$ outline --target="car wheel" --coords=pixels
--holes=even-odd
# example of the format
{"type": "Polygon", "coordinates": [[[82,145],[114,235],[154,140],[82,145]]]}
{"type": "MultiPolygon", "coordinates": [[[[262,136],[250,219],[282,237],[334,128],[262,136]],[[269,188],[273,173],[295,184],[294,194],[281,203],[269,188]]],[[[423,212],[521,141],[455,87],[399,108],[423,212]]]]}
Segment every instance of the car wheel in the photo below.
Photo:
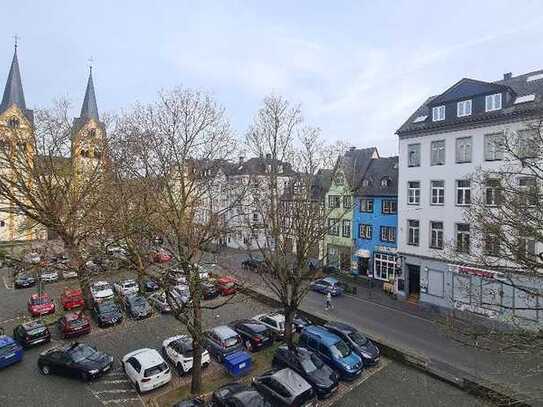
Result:
{"type": "Polygon", "coordinates": [[[51,372],[50,367],[46,365],[42,365],[41,367],[40,365],[40,370],[43,375],[49,375],[51,372]]]}
{"type": "Polygon", "coordinates": [[[89,375],[85,372],[81,372],[80,376],[82,381],[86,382],[89,381],[89,375]]]}
{"type": "Polygon", "coordinates": [[[251,352],[253,351],[253,347],[251,342],[249,341],[251,340],[247,340],[245,343],[245,348],[246,346],[247,351],[251,352]]]}
{"type": "Polygon", "coordinates": [[[184,369],[182,364],[181,363],[177,363],[176,368],[177,371],[179,376],[182,376],[186,374],[185,370],[184,369]]]}

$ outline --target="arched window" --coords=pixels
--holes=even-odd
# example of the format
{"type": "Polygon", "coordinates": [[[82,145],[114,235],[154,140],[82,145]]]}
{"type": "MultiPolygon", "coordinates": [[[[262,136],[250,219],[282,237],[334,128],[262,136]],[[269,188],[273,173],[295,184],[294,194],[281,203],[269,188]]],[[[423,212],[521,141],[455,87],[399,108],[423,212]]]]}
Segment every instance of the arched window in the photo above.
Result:
{"type": "Polygon", "coordinates": [[[84,149],[81,149],[80,151],[80,155],[83,157],[88,158],[89,156],[89,154],[88,150],[84,149]]]}
{"type": "Polygon", "coordinates": [[[18,118],[14,117],[11,117],[8,121],[8,127],[13,128],[18,128],[20,126],[20,122],[18,118]]]}
{"type": "Polygon", "coordinates": [[[94,152],[94,158],[97,159],[101,159],[102,155],[101,151],[97,149],[95,149],[94,152]]]}
{"type": "Polygon", "coordinates": [[[96,136],[96,130],[94,129],[90,129],[88,132],[88,136],[91,137],[91,138],[96,136]]]}

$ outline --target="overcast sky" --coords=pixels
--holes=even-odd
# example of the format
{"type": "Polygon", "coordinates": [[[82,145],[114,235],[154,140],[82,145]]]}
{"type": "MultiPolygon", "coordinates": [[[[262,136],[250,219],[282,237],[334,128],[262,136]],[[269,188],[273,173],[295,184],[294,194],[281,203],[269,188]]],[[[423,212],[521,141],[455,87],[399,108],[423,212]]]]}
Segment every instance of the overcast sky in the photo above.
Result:
{"type": "Polygon", "coordinates": [[[543,1],[352,1],[226,1],[216,2],[192,1],[51,1],[19,0],[2,5],[2,23],[0,27],[0,81],[3,88],[13,50],[13,34],[20,37],[19,55],[27,104],[31,108],[49,104],[54,97],[69,96],[79,110],[87,77],[89,56],[94,58],[94,78],[100,111],[115,111],[139,101],[146,102],[155,99],[158,90],[180,85],[208,90],[224,105],[238,134],[243,134],[264,96],[274,91],[301,105],[307,122],[320,128],[330,141],[342,139],[358,147],[377,146],[383,156],[397,153],[396,130],[426,97],[441,92],[463,77],[492,81],[500,79],[506,71],[519,74],[543,68],[543,1]]]}

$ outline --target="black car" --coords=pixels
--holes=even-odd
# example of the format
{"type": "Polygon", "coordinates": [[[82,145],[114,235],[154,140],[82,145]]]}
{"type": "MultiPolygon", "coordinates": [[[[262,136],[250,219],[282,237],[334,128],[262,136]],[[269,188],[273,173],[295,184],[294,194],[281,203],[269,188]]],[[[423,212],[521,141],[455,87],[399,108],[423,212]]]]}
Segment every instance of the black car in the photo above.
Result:
{"type": "Polygon", "coordinates": [[[345,323],[335,322],[326,323],[325,328],[345,341],[353,351],[361,357],[365,366],[371,366],[377,364],[380,358],[380,352],[376,345],[371,342],[368,338],[363,335],[355,328],[345,323]]]}
{"type": "Polygon", "coordinates": [[[193,399],[183,400],[174,404],[172,407],[202,407],[206,406],[206,402],[203,399],[199,398],[191,398],[193,399]]]}
{"type": "Polygon", "coordinates": [[[147,318],[152,315],[152,309],[146,298],[141,295],[136,295],[125,296],[125,301],[126,309],[129,315],[134,318],[139,319],[147,318]]]}
{"type": "Polygon", "coordinates": [[[254,320],[240,320],[230,323],[230,327],[236,331],[240,336],[247,350],[253,352],[264,348],[273,344],[274,340],[274,334],[267,326],[254,320]]]}
{"type": "Polygon", "coordinates": [[[316,397],[315,393],[311,385],[306,381],[296,372],[289,368],[285,368],[280,370],[274,370],[267,372],[262,375],[253,378],[253,385],[265,398],[269,400],[274,407],[306,406],[313,405],[316,397]]]}
{"type": "Polygon", "coordinates": [[[280,346],[276,351],[272,361],[273,368],[278,369],[287,367],[295,371],[307,381],[313,388],[319,398],[323,399],[328,397],[337,389],[339,378],[336,372],[322,361],[316,354],[305,348],[299,347],[294,350],[289,350],[287,346],[280,346]]]}
{"type": "Polygon", "coordinates": [[[152,279],[146,279],[143,284],[145,292],[152,292],[156,291],[160,289],[160,287],[158,283],[152,279]]]}
{"type": "Polygon", "coordinates": [[[19,325],[14,329],[13,334],[14,339],[25,348],[30,347],[37,344],[49,342],[51,338],[50,330],[45,326],[41,320],[34,320],[29,322],[19,325]]]}
{"type": "Polygon", "coordinates": [[[96,321],[100,327],[112,326],[123,321],[123,315],[121,309],[118,304],[113,301],[106,301],[101,303],[95,303],[93,310],[93,315],[96,321]]]}
{"type": "Polygon", "coordinates": [[[255,257],[249,257],[244,260],[243,260],[241,264],[243,269],[247,270],[256,271],[260,270],[260,269],[264,268],[265,264],[265,260],[263,258],[255,257]]]}
{"type": "Polygon", "coordinates": [[[15,288],[26,288],[34,286],[36,283],[36,279],[30,275],[25,273],[19,273],[15,278],[14,284],[15,288]]]}
{"type": "Polygon", "coordinates": [[[213,299],[219,296],[219,291],[214,283],[210,281],[202,281],[201,284],[202,289],[202,293],[204,300],[208,300],[213,299]]]}
{"type": "Polygon", "coordinates": [[[41,353],[38,359],[38,367],[42,374],[47,375],[52,373],[72,377],[77,377],[85,381],[95,379],[110,370],[113,364],[113,357],[105,353],[97,351],[96,348],[90,345],[81,343],[74,343],[63,347],[56,347],[41,353]]]}
{"type": "Polygon", "coordinates": [[[213,393],[212,398],[212,405],[215,407],[271,407],[273,406],[256,390],[251,386],[237,383],[233,383],[222,386],[213,393]]]}

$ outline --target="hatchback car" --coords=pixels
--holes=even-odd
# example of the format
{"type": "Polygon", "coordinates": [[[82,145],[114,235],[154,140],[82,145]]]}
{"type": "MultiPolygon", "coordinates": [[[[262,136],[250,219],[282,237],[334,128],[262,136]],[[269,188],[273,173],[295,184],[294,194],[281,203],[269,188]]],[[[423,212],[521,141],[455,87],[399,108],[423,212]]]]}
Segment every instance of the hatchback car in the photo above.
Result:
{"type": "Polygon", "coordinates": [[[237,290],[237,281],[234,277],[228,276],[222,276],[224,277],[220,277],[217,281],[217,286],[218,290],[222,296],[226,296],[234,294],[237,290]]]}
{"type": "Polygon", "coordinates": [[[241,338],[233,329],[225,325],[223,325],[211,329],[206,334],[206,341],[208,350],[213,357],[220,363],[222,363],[225,357],[235,352],[243,350],[243,346],[241,338]]]}
{"type": "Polygon", "coordinates": [[[42,282],[54,282],[58,281],[59,277],[59,273],[55,270],[48,269],[44,270],[40,273],[40,278],[42,282]]]}
{"type": "Polygon", "coordinates": [[[143,281],[144,290],[147,292],[154,292],[160,289],[160,286],[155,280],[151,279],[147,279],[143,281]]]}
{"type": "Polygon", "coordinates": [[[32,275],[22,272],[24,273],[19,273],[15,278],[14,284],[15,288],[26,288],[34,286],[36,282],[35,278],[31,276],[32,275]]]}
{"type": "Polygon", "coordinates": [[[338,322],[328,322],[325,326],[326,329],[335,334],[345,341],[350,346],[353,351],[361,357],[365,366],[372,366],[377,364],[380,359],[380,352],[375,344],[355,328],[347,324],[338,322]]]}
{"type": "Polygon", "coordinates": [[[172,378],[170,369],[158,351],[154,349],[144,348],[126,354],[122,359],[122,366],[129,380],[136,388],[139,393],[147,392],[167,384],[172,378]]]}
{"type": "Polygon", "coordinates": [[[65,311],[66,310],[71,310],[77,308],[83,307],[85,303],[80,289],[75,289],[77,290],[71,289],[66,287],[61,295],[60,301],[65,311]]]}
{"type": "Polygon", "coordinates": [[[15,339],[9,336],[3,334],[3,330],[0,330],[0,368],[4,368],[10,365],[17,363],[23,359],[23,347],[17,343],[15,339]]]}
{"type": "Polygon", "coordinates": [[[90,289],[92,298],[95,303],[112,300],[114,299],[114,292],[112,288],[111,284],[105,281],[98,281],[91,284],[90,289]]]}
{"type": "Polygon", "coordinates": [[[201,283],[202,291],[202,295],[204,300],[210,300],[215,298],[219,296],[219,291],[216,286],[214,282],[210,280],[206,281],[202,281],[201,283]]]}
{"type": "Polygon", "coordinates": [[[90,333],[91,327],[89,319],[84,315],[82,311],[77,312],[71,312],[66,314],[59,320],[58,324],[61,335],[65,338],[81,336],[90,333]]]}
{"type": "Polygon", "coordinates": [[[107,301],[100,303],[96,303],[93,308],[93,314],[96,321],[100,327],[105,327],[112,326],[119,323],[123,321],[123,315],[120,308],[118,304],[113,301],[107,301]]]}
{"type": "Polygon", "coordinates": [[[245,270],[256,271],[263,269],[265,266],[265,261],[263,258],[259,257],[249,257],[244,260],[243,260],[241,264],[243,269],[245,270]]]}
{"type": "Polygon", "coordinates": [[[60,347],[55,347],[41,353],[38,359],[38,368],[42,374],[47,375],[53,373],[66,376],[79,378],[84,381],[92,380],[104,374],[110,370],[113,365],[114,359],[111,355],[98,351],[94,346],[82,343],[73,343],[68,345],[60,347]]]}
{"type": "Polygon", "coordinates": [[[271,313],[257,315],[253,317],[253,319],[262,323],[272,330],[274,335],[274,339],[280,340],[284,337],[285,327],[285,318],[283,314],[279,312],[269,312],[271,313]]]}
{"type": "MultiPolygon", "coordinates": [[[[174,365],[179,375],[183,375],[188,373],[192,370],[193,364],[193,353],[192,338],[186,335],[178,335],[164,340],[162,344],[162,353],[167,360],[174,365]]],[[[201,357],[201,364],[204,368],[208,366],[210,362],[209,352],[205,349],[203,349],[201,357]]]]}
{"type": "Polygon", "coordinates": [[[230,383],[232,384],[227,384],[219,388],[214,392],[213,391],[211,402],[213,407],[272,407],[272,404],[268,401],[253,387],[248,385],[237,383],[230,383]]]}
{"type": "Polygon", "coordinates": [[[327,277],[311,282],[310,287],[313,291],[322,292],[320,293],[326,294],[330,293],[333,296],[337,296],[343,294],[343,289],[340,285],[339,281],[332,277],[327,277]]]}
{"type": "Polygon", "coordinates": [[[167,300],[166,295],[164,292],[158,292],[150,295],[147,299],[150,304],[161,313],[169,313],[172,311],[170,306],[167,300]]]}
{"type": "Polygon", "coordinates": [[[136,319],[141,319],[149,317],[152,315],[152,309],[150,305],[144,296],[140,295],[130,295],[124,298],[124,303],[129,316],[136,319]]]}
{"type": "Polygon", "coordinates": [[[324,363],[315,353],[305,348],[299,347],[294,350],[289,350],[287,346],[280,346],[276,351],[273,358],[272,363],[273,368],[278,369],[287,367],[293,370],[303,377],[314,389],[318,397],[322,399],[329,397],[337,388],[339,378],[335,371],[324,363]]]}
{"type": "Polygon", "coordinates": [[[125,280],[114,283],[114,289],[118,295],[122,296],[126,296],[136,294],[139,292],[139,287],[136,281],[135,281],[131,279],[126,279],[128,280],[125,280]]]}
{"type": "Polygon", "coordinates": [[[274,371],[273,370],[253,378],[253,384],[259,392],[263,394],[267,399],[271,401],[274,407],[288,407],[293,406],[308,407],[316,405],[316,396],[312,386],[297,373],[293,369],[285,368],[280,370],[274,371]]]}
{"type": "Polygon", "coordinates": [[[49,314],[53,314],[55,311],[55,305],[53,301],[46,292],[41,294],[36,293],[32,294],[28,302],[28,309],[29,313],[33,316],[40,316],[49,314]]]}
{"type": "Polygon", "coordinates": [[[341,379],[348,380],[352,380],[360,376],[363,368],[363,363],[361,358],[355,353],[350,348],[341,338],[320,326],[312,325],[304,329],[299,339],[299,345],[315,352],[321,359],[338,373],[341,379]]]}
{"type": "Polygon", "coordinates": [[[19,325],[14,329],[13,333],[13,337],[17,342],[23,346],[23,348],[27,348],[38,344],[50,342],[51,335],[49,330],[41,320],[34,320],[29,322],[19,325]]]}
{"type": "Polygon", "coordinates": [[[273,341],[273,333],[270,328],[263,324],[254,320],[238,320],[229,324],[240,336],[247,350],[253,352],[272,345],[273,341]]]}

